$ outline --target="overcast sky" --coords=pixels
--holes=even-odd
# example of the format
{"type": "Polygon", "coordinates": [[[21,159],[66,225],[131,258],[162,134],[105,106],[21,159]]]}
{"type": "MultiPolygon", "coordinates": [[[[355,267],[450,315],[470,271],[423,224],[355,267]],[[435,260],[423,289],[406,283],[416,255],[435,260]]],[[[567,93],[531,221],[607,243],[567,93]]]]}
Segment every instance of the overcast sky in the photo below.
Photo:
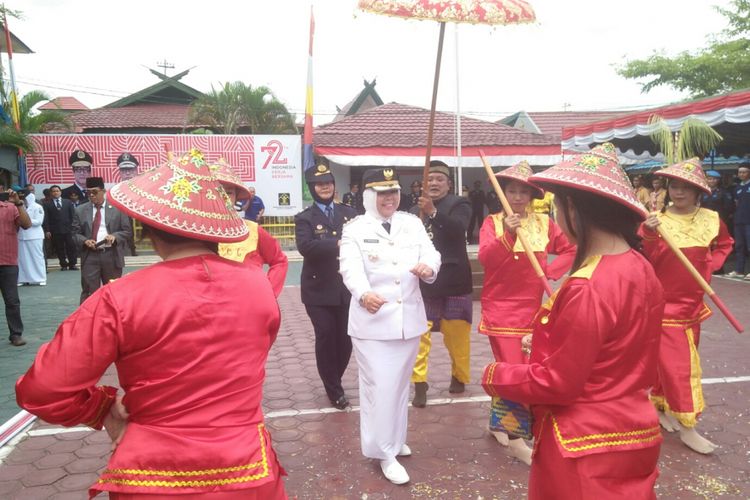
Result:
{"type": "MultiPolygon", "coordinates": [[[[13,57],[20,94],[32,89],[45,90],[51,97],[73,95],[89,107],[98,107],[157,82],[145,67],[157,69],[157,62],[165,59],[176,66],[169,74],[194,67],[182,82],[204,92],[220,82],[240,80],[253,85],[267,85],[292,112],[304,113],[310,2],[289,0],[252,1],[142,0],[6,0],[6,7],[23,11],[24,20],[9,19],[10,29],[36,52],[13,57]]],[[[707,35],[722,31],[726,21],[712,6],[728,6],[730,0],[647,0],[613,1],[591,0],[530,0],[538,19],[534,25],[496,27],[461,25],[458,30],[461,112],[493,120],[516,111],[561,111],[567,103],[570,110],[629,109],[679,101],[686,96],[664,87],[642,95],[639,84],[616,75],[615,66],[630,58],[643,58],[660,49],[670,54],[705,46],[707,35]]],[[[315,124],[326,122],[362,89],[363,80],[377,78],[377,90],[384,101],[429,107],[438,34],[438,23],[384,17],[357,11],[356,0],[315,0],[314,5],[316,25],[314,53],[314,90],[315,124]]],[[[456,108],[456,38],[454,25],[447,26],[438,108],[450,112],[456,108]]]]}

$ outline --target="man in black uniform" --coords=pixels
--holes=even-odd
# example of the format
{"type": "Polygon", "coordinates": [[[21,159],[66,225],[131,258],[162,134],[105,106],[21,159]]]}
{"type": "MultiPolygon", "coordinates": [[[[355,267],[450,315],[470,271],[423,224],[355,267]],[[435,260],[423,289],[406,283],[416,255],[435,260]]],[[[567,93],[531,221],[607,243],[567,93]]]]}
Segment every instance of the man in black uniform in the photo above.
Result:
{"type": "Polygon", "coordinates": [[[51,241],[60,265],[61,271],[72,270],[78,270],[76,266],[78,254],[76,245],[73,237],[72,226],[75,215],[75,208],[70,200],[63,198],[60,186],[54,185],[50,187],[51,200],[43,205],[45,215],[43,225],[46,239],[51,241]]]}
{"type": "Polygon", "coordinates": [[[70,199],[72,193],[76,193],[81,204],[88,202],[86,186],[86,179],[92,176],[93,157],[87,152],[82,150],[75,150],[71,155],[69,159],[69,163],[72,168],[74,176],[74,183],[62,190],[62,198],[66,199],[70,199]]]}
{"type": "Polygon", "coordinates": [[[333,407],[342,410],[350,405],[341,384],[341,379],[348,365],[352,349],[351,341],[347,331],[350,294],[344,285],[339,270],[339,245],[343,224],[357,215],[353,208],[333,201],[335,187],[334,178],[330,170],[323,164],[305,171],[305,178],[314,201],[312,205],[295,216],[295,231],[297,248],[303,257],[303,265],[301,279],[301,297],[314,329],[317,368],[328,397],[333,407]]]}
{"type": "Polygon", "coordinates": [[[453,182],[449,167],[441,161],[431,161],[427,189],[412,211],[417,215],[422,210],[426,229],[442,258],[442,264],[436,280],[433,284],[420,283],[430,329],[421,338],[419,350],[411,380],[415,383],[415,394],[412,404],[416,407],[426,406],[428,358],[431,346],[431,330],[443,332],[443,341],[450,354],[452,367],[449,393],[462,393],[470,379],[470,334],[472,318],[472,275],[466,247],[466,233],[471,213],[469,199],[452,194],[453,182]]]}

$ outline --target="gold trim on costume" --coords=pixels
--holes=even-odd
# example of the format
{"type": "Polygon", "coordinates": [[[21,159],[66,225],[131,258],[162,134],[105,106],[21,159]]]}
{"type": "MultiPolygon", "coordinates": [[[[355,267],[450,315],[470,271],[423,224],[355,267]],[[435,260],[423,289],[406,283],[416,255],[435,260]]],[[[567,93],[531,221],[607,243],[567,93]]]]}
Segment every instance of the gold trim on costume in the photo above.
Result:
{"type": "Polygon", "coordinates": [[[661,434],[658,425],[650,428],[623,432],[618,432],[594,434],[570,438],[563,438],[556,419],[554,415],[551,416],[554,432],[556,437],[561,446],[567,451],[574,452],[592,449],[629,444],[644,443],[660,438],[661,434]],[[615,438],[629,438],[634,437],[631,439],[618,439],[587,444],[580,446],[566,446],[570,443],[574,443],[591,440],[595,440],[615,438]],[[644,435],[639,438],[633,436],[644,435]]]}
{"type": "Polygon", "coordinates": [[[495,327],[487,326],[484,322],[480,322],[479,331],[485,330],[489,332],[508,335],[518,336],[522,336],[527,334],[532,333],[533,329],[529,327],[530,328],[521,328],[499,327],[495,327]]]}
{"type": "Polygon", "coordinates": [[[111,484],[148,487],[199,487],[232,484],[254,481],[269,476],[268,461],[264,431],[264,424],[260,423],[257,427],[258,431],[261,455],[261,460],[250,464],[221,468],[181,471],[159,470],[123,469],[106,469],[101,476],[109,474],[114,475],[155,476],[178,477],[203,476],[242,471],[262,467],[262,471],[254,475],[217,479],[183,480],[174,481],[166,480],[132,479],[122,478],[100,478],[97,484],[111,484]]]}
{"type": "Polygon", "coordinates": [[[397,180],[389,180],[385,181],[376,181],[365,184],[365,188],[376,187],[381,186],[392,187],[396,188],[401,186],[397,180]]]}

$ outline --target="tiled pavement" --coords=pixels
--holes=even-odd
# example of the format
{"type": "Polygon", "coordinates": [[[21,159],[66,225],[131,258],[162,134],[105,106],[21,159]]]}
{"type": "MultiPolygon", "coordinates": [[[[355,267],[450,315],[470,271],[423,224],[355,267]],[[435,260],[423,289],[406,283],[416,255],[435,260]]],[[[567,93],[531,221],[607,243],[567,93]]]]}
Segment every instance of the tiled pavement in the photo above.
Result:
{"type": "MultiPolygon", "coordinates": [[[[316,373],[312,329],[299,298],[298,287],[287,287],[279,298],[283,317],[281,332],[271,352],[267,366],[264,406],[276,450],[289,475],[285,483],[290,497],[304,499],[375,499],[386,498],[507,499],[525,498],[528,468],[509,457],[483,430],[487,423],[488,403],[480,387],[474,383],[461,398],[450,401],[448,391],[450,363],[444,347],[435,341],[430,366],[430,405],[425,409],[410,409],[409,441],[415,455],[402,461],[413,479],[407,486],[395,486],[384,480],[376,462],[363,458],[359,451],[357,410],[341,412],[330,409],[316,373]]],[[[674,435],[667,435],[662,449],[661,472],[657,492],[659,497],[681,499],[750,498],[750,413],[748,409],[750,381],[724,383],[705,384],[704,389],[708,407],[701,422],[701,429],[722,447],[712,456],[701,456],[687,450],[674,435]]],[[[0,465],[0,499],[82,499],[104,465],[110,452],[106,433],[88,431],[60,432],[60,428],[38,423],[0,452],[5,457],[0,465]]],[[[705,378],[750,376],[750,335],[737,336],[720,316],[714,316],[705,323],[701,349],[705,378]]],[[[46,317],[47,324],[35,315],[30,321],[28,355],[16,362],[22,372],[41,342],[50,337],[52,326],[74,306],[51,286],[46,289],[22,290],[24,294],[43,290],[37,307],[51,308],[59,317],[46,317]]],[[[750,326],[750,284],[717,278],[713,286],[745,325],[750,326]]],[[[475,333],[472,337],[472,380],[476,381],[484,364],[492,358],[485,338],[475,333]]],[[[343,384],[354,405],[358,404],[356,363],[352,360],[343,384]]],[[[0,348],[0,388],[6,400],[11,376],[6,374],[5,364],[10,348],[0,348]]],[[[104,376],[112,383],[114,378],[111,372],[104,376]]],[[[479,308],[475,302],[475,319],[479,308]]]]}

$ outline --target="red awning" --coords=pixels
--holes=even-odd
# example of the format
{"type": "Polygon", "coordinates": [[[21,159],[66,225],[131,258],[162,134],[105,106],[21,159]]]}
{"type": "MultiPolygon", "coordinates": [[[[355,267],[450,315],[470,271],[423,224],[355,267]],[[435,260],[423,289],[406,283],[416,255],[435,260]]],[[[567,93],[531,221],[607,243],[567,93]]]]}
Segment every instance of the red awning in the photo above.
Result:
{"type": "Polygon", "coordinates": [[[660,115],[672,131],[678,131],[689,116],[703,120],[725,138],[716,149],[718,153],[727,156],[734,154],[746,154],[750,152],[748,140],[750,129],[750,89],[728,94],[662,107],[625,115],[610,119],[563,128],[562,145],[565,150],[575,150],[588,149],[591,145],[611,141],[624,153],[629,152],[636,155],[653,154],[657,152],[650,135],[655,129],[648,124],[650,116],[660,115]]]}

